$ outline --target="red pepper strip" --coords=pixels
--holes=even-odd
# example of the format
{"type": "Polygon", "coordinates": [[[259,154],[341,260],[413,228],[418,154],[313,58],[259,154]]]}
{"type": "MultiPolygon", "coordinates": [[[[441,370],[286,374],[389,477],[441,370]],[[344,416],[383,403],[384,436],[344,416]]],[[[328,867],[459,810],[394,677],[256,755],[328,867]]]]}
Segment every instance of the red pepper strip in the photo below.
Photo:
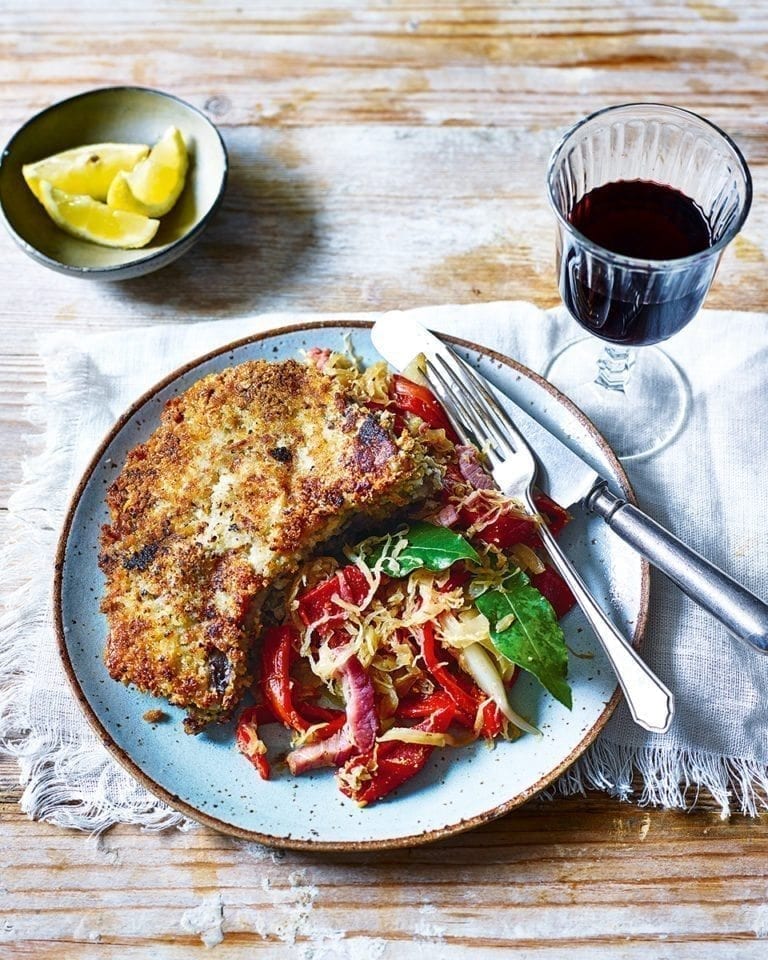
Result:
{"type": "Polygon", "coordinates": [[[426,622],[421,631],[421,649],[425,664],[428,670],[453,701],[458,715],[457,718],[473,727],[478,705],[478,701],[460,685],[456,678],[451,674],[439,656],[433,623],[426,622]]]}
{"type": "Polygon", "coordinates": [[[430,622],[423,626],[423,636],[422,651],[426,666],[434,678],[438,682],[455,704],[457,712],[455,719],[470,729],[474,729],[478,708],[482,703],[480,733],[485,738],[492,739],[500,733],[503,727],[504,717],[496,704],[488,700],[486,696],[473,682],[468,680],[466,684],[452,674],[448,668],[439,659],[437,642],[435,638],[434,627],[430,622]]]}
{"type": "Polygon", "coordinates": [[[306,700],[299,701],[299,709],[302,715],[316,723],[336,721],[340,717],[345,717],[345,711],[342,710],[324,707],[312,701],[306,700]]]}
{"type": "MultiPolygon", "coordinates": [[[[323,707],[309,700],[300,700],[297,705],[297,712],[312,723],[325,723],[331,727],[331,731],[338,729],[343,725],[346,716],[345,711],[323,707]]],[[[267,725],[282,722],[269,704],[257,704],[248,709],[253,710],[253,716],[259,726],[267,725]]]]}
{"type": "Polygon", "coordinates": [[[239,718],[236,729],[236,744],[241,753],[246,756],[257,770],[262,779],[266,780],[270,779],[271,769],[266,756],[266,748],[258,734],[258,707],[249,707],[242,712],[239,718]]]}
{"type": "Polygon", "coordinates": [[[556,570],[547,565],[541,573],[531,576],[531,583],[550,603],[554,609],[558,619],[562,617],[575,605],[576,601],[570,589],[556,570]]]}
{"type": "Polygon", "coordinates": [[[395,715],[396,719],[422,719],[430,716],[437,711],[450,707],[455,711],[455,703],[445,692],[437,691],[428,695],[412,695],[402,699],[399,703],[395,715]]]}
{"type": "MultiPolygon", "coordinates": [[[[265,632],[262,642],[262,662],[261,679],[264,708],[272,711],[275,717],[288,727],[304,733],[314,722],[326,723],[325,735],[329,735],[342,727],[346,719],[345,711],[330,711],[305,701],[294,704],[290,671],[299,637],[296,629],[289,625],[271,628],[265,632]]],[[[298,609],[301,619],[308,625],[322,618],[335,609],[339,611],[339,616],[327,622],[331,630],[345,617],[344,611],[334,603],[333,598],[338,597],[350,603],[360,604],[368,594],[370,584],[356,565],[348,565],[340,570],[332,577],[305,592],[299,599],[298,609]]]]}
{"type": "Polygon", "coordinates": [[[433,429],[443,429],[450,440],[456,444],[460,442],[443,408],[431,390],[396,373],[392,380],[392,399],[396,408],[402,411],[411,413],[418,417],[429,427],[433,429]]]}
{"type": "Polygon", "coordinates": [[[248,708],[253,711],[252,715],[258,725],[266,725],[281,722],[275,714],[271,706],[260,703],[248,708]]]}
{"type": "MultiPolygon", "coordinates": [[[[347,774],[361,767],[368,770],[371,778],[360,782],[355,790],[343,782],[339,787],[343,793],[363,805],[380,799],[416,775],[426,764],[434,748],[430,746],[393,740],[378,744],[368,753],[349,759],[343,769],[347,774]]],[[[424,721],[413,728],[429,732],[446,732],[454,717],[455,709],[454,704],[445,704],[424,721]]]]}
{"type": "MultiPolygon", "coordinates": [[[[524,544],[530,547],[540,546],[536,523],[532,518],[522,517],[511,508],[503,512],[495,520],[473,534],[473,539],[496,546],[502,549],[508,549],[517,544],[524,544]]],[[[464,505],[459,511],[459,526],[466,530],[482,519],[483,515],[487,512],[487,508],[468,506],[464,505]]]]}
{"type": "Polygon", "coordinates": [[[318,738],[324,739],[342,728],[347,718],[345,711],[330,709],[303,700],[299,705],[302,715],[310,720],[314,724],[320,723],[324,724],[323,728],[317,731],[318,738]]]}
{"type": "Polygon", "coordinates": [[[440,588],[442,592],[449,592],[460,587],[464,587],[471,579],[471,575],[468,569],[464,565],[459,562],[454,564],[450,570],[450,574],[444,585],[440,588]]]}
{"type": "Polygon", "coordinates": [[[572,518],[566,510],[544,493],[540,491],[535,491],[533,497],[534,503],[539,512],[547,519],[548,525],[551,532],[556,535],[569,523],[572,518]]]}
{"type": "Polygon", "coordinates": [[[298,640],[298,633],[294,627],[288,625],[270,628],[263,633],[261,661],[261,683],[264,702],[271,707],[277,717],[288,727],[304,733],[310,725],[298,712],[292,700],[290,669],[295,655],[293,646],[298,640]]]}
{"type": "Polygon", "coordinates": [[[482,709],[482,714],[481,733],[484,738],[492,739],[499,735],[504,726],[504,716],[495,702],[487,700],[482,709]]]}
{"type": "Polygon", "coordinates": [[[342,621],[346,615],[344,610],[335,603],[333,598],[337,597],[348,603],[357,605],[361,604],[368,594],[370,587],[368,580],[356,565],[352,564],[339,569],[333,576],[304,592],[298,599],[298,613],[302,621],[308,626],[337,611],[339,615],[330,618],[324,625],[331,629],[342,621]]]}
{"type": "MultiPolygon", "coordinates": [[[[513,509],[500,514],[497,519],[474,534],[474,538],[486,543],[492,544],[502,549],[508,549],[517,544],[523,544],[531,547],[542,546],[538,533],[538,525],[533,519],[519,516],[513,509]]],[[[545,519],[553,535],[557,535],[570,520],[569,514],[546,495],[538,491],[533,496],[535,506],[545,519]]],[[[459,512],[459,523],[465,530],[483,517],[483,509],[464,506],[459,512]]]]}

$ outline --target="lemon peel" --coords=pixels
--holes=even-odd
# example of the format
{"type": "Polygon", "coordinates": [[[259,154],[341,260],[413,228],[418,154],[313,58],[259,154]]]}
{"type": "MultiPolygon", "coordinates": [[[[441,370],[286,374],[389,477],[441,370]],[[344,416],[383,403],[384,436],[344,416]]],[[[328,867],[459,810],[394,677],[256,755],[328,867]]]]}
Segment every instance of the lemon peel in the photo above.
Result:
{"type": "Polygon", "coordinates": [[[69,193],[58,188],[48,181],[40,180],[40,201],[52,220],[63,230],[73,236],[105,246],[130,249],[146,246],[155,237],[160,221],[139,214],[115,209],[87,195],[69,193]]]}

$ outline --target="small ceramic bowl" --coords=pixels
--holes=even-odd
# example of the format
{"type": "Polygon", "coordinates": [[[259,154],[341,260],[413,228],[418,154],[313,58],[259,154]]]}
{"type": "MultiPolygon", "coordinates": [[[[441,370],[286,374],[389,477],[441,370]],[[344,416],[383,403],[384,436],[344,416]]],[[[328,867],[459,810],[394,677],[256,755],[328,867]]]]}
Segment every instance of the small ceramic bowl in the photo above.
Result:
{"type": "Polygon", "coordinates": [[[226,150],[218,130],[199,110],[171,95],[147,88],[122,86],[92,90],[54,104],[31,118],[10,140],[0,158],[0,210],[11,235],[26,253],[43,265],[68,275],[109,280],[125,280],[154,271],[177,259],[197,241],[223,197],[228,167],[226,150]],[[21,166],[67,149],[100,142],[136,142],[154,144],[171,124],[176,126],[184,137],[191,157],[184,190],[172,210],[162,218],[156,237],[145,248],[129,250],[110,248],[72,237],[56,226],[25,183],[21,166]]]}

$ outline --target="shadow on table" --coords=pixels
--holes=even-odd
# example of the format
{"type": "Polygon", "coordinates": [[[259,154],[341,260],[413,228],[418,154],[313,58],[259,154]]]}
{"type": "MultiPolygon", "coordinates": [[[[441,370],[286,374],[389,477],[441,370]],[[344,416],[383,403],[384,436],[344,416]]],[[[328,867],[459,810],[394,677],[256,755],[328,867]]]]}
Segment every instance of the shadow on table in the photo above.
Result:
{"type": "Polygon", "coordinates": [[[317,207],[314,185],[263,156],[246,166],[244,159],[231,155],[228,183],[223,203],[199,242],[176,262],[148,276],[110,285],[116,297],[158,308],[161,320],[163,309],[167,309],[171,320],[179,319],[179,312],[195,319],[236,315],[257,307],[264,300],[273,300],[299,276],[307,274],[321,244],[317,228],[317,207]]]}

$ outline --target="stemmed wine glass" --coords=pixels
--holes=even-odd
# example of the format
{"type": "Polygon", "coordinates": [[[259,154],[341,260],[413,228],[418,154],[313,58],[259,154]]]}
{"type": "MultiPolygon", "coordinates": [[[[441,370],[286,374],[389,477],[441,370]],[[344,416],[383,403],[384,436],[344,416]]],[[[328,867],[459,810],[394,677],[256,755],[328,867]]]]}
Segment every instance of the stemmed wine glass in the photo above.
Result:
{"type": "Polygon", "coordinates": [[[672,337],[695,317],[707,294],[723,250],[743,226],[751,204],[752,186],[746,161],[730,137],[709,121],[683,108],[651,103],[635,103],[605,108],[574,125],[554,150],[547,174],[548,192],[557,220],[557,267],[561,297],[572,317],[598,339],[586,338],[569,343],[554,359],[546,372],[547,378],[573,400],[598,426],[619,456],[625,459],[657,451],[676,434],[686,417],[689,395],[684,377],[668,355],[653,345],[672,337]]]}

